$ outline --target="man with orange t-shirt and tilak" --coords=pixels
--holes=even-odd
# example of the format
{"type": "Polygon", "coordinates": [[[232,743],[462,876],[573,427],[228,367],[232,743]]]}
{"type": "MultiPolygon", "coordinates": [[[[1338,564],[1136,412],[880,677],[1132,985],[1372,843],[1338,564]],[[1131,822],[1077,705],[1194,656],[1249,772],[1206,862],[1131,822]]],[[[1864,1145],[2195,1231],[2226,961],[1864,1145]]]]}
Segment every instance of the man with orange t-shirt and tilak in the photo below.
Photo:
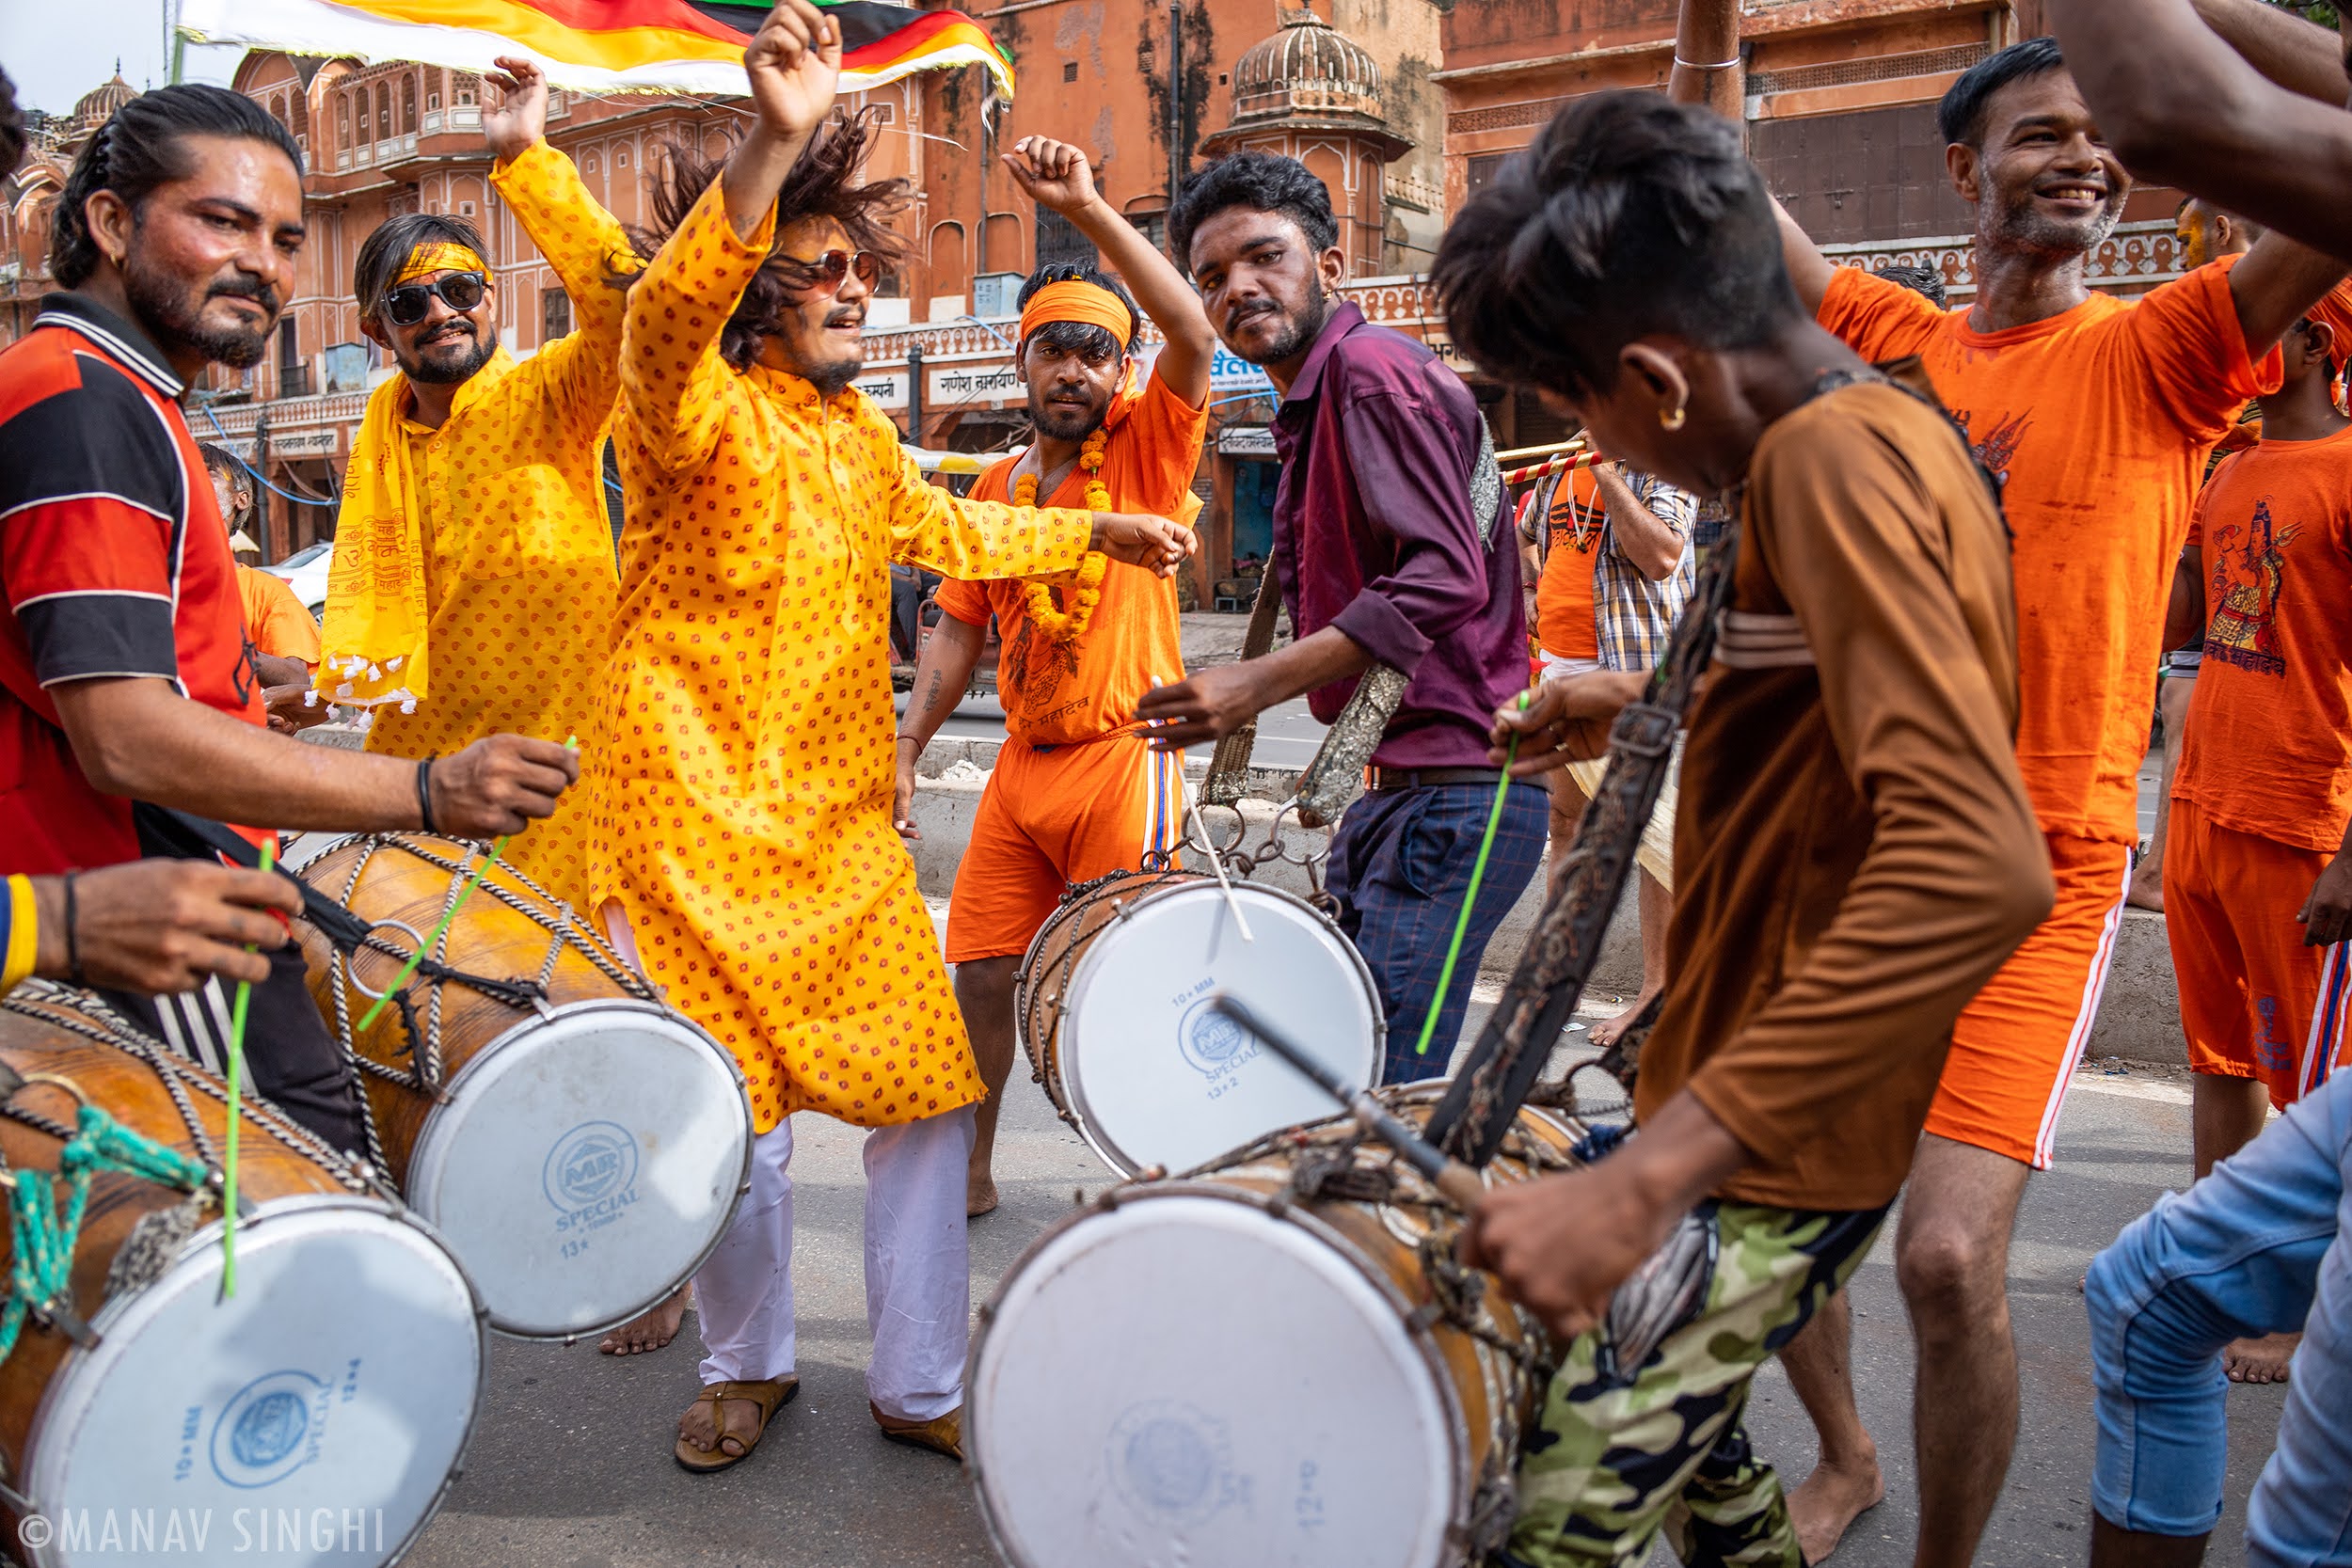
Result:
{"type": "MultiPolygon", "coordinates": [[[[916,759],[969,686],[992,613],[1001,633],[998,685],[1009,734],[980,803],[951,895],[946,954],[986,1089],[969,1164],[967,1209],[975,1216],[997,1206],[991,1165],[999,1102],[1016,1054],[1013,982],[1022,956],[1068,887],[1170,854],[1182,837],[1182,759],[1146,746],[1135,705],[1153,685],[1183,678],[1176,594],[1171,579],[1093,554],[1074,572],[1043,578],[944,583],[937,596],[944,616],[922,655],[898,743],[898,828],[912,839],[916,759]]],[[[1036,441],[983,472],[973,499],[1153,514],[1186,521],[1199,508],[1190,489],[1204,437],[1214,334],[1198,296],[1162,254],[1097,196],[1085,153],[1068,144],[1030,136],[1003,160],[1035,201],[1070,220],[1130,285],[1167,341],[1148,376],[1137,376],[1137,308],[1120,285],[1089,268],[1042,267],[1023,288],[1019,363],[1036,441]]]]}
{"type": "MultiPolygon", "coordinates": [[[[2331,400],[2334,331],[2308,318],[2285,335],[2283,387],[2262,400],[2263,439],[2224,460],[2198,499],[2187,555],[2202,598],[2203,662],[2172,793],[2172,847],[2166,860],[2166,913],[2193,1075],[2193,1156],[2200,1180],[2262,1132],[2269,1108],[2285,1109],[2328,1080],[2352,1049],[2352,946],[2344,942],[2352,891],[2352,423],[2331,400]]],[[[2235,1381],[2283,1381],[2297,1335],[2280,1334],[2231,1346],[2224,1368],[2235,1381]]]]}
{"type": "MultiPolygon", "coordinates": [[[[2100,134],[2054,40],[2037,38],[1995,53],[1955,82],[1938,110],[1954,189],[1976,208],[1974,303],[1949,311],[1859,268],[1836,268],[1784,214],[1785,258],[1800,294],[1827,327],[1873,362],[1917,356],[1984,467],[2001,477],[2012,541],[2023,703],[2015,750],[2057,878],[2055,911],[1962,1013],[1911,1179],[1897,1241],[1897,1268],[1917,1341],[1915,1468],[1922,1488],[1916,1564],[1964,1564],[1973,1558],[2000,1491],[2013,1445],[2020,1396],[2005,1283],[2010,1238],[2028,1174],[2048,1166],[2064,1092],[2089,1036],[2118,931],[2137,834],[2137,796],[2168,594],[2207,456],[2249,398],[2278,387],[2280,338],[2343,276],[2343,266],[2272,234],[2243,258],[2197,269],[2129,304],[2089,289],[2085,261],[2117,225],[2132,182],[2100,134]]],[[[1821,1433],[1821,1463],[1791,1499],[1806,1560],[1824,1561],[1851,1520],[1883,1494],[1875,1449],[1854,1404],[1847,1350],[1851,1320],[1840,1299],[1783,1353],[1793,1383],[1821,1433]]]]}

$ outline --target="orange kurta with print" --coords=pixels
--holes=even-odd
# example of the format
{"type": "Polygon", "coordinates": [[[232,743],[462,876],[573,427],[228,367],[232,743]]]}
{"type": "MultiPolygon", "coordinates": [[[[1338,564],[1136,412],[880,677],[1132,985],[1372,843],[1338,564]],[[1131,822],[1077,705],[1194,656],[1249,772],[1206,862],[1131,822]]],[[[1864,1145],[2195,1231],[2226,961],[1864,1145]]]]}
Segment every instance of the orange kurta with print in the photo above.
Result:
{"type": "MultiPolygon", "coordinates": [[[[613,259],[629,253],[618,222],[590,197],[569,160],[542,142],[497,170],[492,181],[563,281],[575,308],[580,329],[520,362],[501,354],[458,389],[450,418],[436,431],[404,419],[400,429],[424,505],[419,520],[432,680],[414,713],[389,705],[373,709],[367,749],[406,758],[450,754],[491,734],[511,733],[556,742],[578,738],[580,776],[549,817],[513,838],[505,857],[577,909],[586,909],[598,850],[594,832],[608,751],[602,685],[618,588],[600,452],[615,400],[625,294],[608,280],[613,259]]],[[[366,520],[347,517],[327,610],[330,645],[339,604],[371,546],[366,520]]]]}
{"type": "Polygon", "coordinates": [[[924,483],[886,417],[854,388],[826,399],[807,380],[758,365],[737,372],[719,356],[720,333],[769,251],[773,216],[748,241],[735,233],[715,181],[630,293],[616,440],[629,504],[609,694],[612,741],[607,895],[622,904],[645,969],[675,1006],[726,1044],[743,1069],[758,1130],[809,1108],[869,1128],[944,1114],[983,1093],[909,853],[892,828],[895,718],[888,666],[889,562],[900,559],[951,575],[1041,574],[1075,567],[1090,536],[1090,514],[971,503],[924,483]]]}
{"type": "Polygon", "coordinates": [[[2268,439],[2223,463],[2199,499],[2193,541],[2201,546],[2209,621],[2173,795],[2195,802],[2217,825],[2296,847],[2332,852],[2340,847],[2352,808],[2352,429],[2323,439],[2298,442],[2268,439]]]}
{"type": "MultiPolygon", "coordinates": [[[[1082,635],[1061,641],[1041,633],[1026,613],[1026,585],[1018,581],[943,582],[936,598],[945,612],[971,625],[984,625],[993,612],[1001,638],[997,685],[1010,736],[1035,745],[1072,745],[1133,728],[1136,704],[1156,678],[1171,684],[1184,678],[1175,581],[1133,565],[1113,562],[1106,564],[1099,604],[1082,635]]],[[[1101,478],[1114,510],[1181,517],[1206,432],[1206,409],[1190,407],[1154,373],[1105,442],[1101,478]]],[[[985,469],[971,493],[976,500],[1009,501],[1012,458],[985,469]]],[[[1074,467],[1046,504],[1083,507],[1088,474],[1074,467]]]]}
{"type": "Polygon", "coordinates": [[[1982,465],[2004,478],[2004,508],[2013,538],[2022,696],[2017,758],[2043,831],[2126,844],[2137,842],[2137,790],[2169,585],[2208,450],[2226,433],[2248,399],[2278,386],[2279,357],[2250,361],[2221,263],[2158,288],[2132,305],[2100,293],[2048,320],[1992,334],[1971,330],[1966,308],[1943,312],[1915,293],[1855,268],[1838,268],[1820,309],[1820,323],[1874,362],[1918,355],[1982,465]]]}

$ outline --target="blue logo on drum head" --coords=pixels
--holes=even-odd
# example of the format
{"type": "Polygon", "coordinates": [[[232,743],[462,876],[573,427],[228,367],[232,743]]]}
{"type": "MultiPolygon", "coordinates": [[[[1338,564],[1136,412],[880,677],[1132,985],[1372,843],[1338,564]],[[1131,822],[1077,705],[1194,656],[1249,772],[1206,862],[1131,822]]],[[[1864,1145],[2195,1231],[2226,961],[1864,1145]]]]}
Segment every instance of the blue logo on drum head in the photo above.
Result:
{"type": "Polygon", "coordinates": [[[1188,1063],[1204,1075],[1215,1076],[1254,1050],[1255,1040],[1239,1025],[1203,997],[1184,1013],[1178,1025],[1178,1046],[1188,1063]]]}
{"type": "Polygon", "coordinates": [[[636,1178],[639,1158],[637,1141],[628,1130],[609,1121],[592,1121],[574,1128],[556,1141],[546,1161],[542,1185],[553,1207],[571,1213],[596,1206],[628,1189],[636,1178]]]}
{"type": "Polygon", "coordinates": [[[1192,1406],[1175,1402],[1152,1401],[1131,1407],[1114,1426],[1106,1445],[1106,1465],[1118,1489],[1139,1512],[1163,1524],[1196,1523],[1238,1497],[1246,1498],[1248,1487],[1230,1474],[1228,1436],[1224,1422],[1192,1406]]]}
{"type": "Polygon", "coordinates": [[[326,1386],[321,1380],[298,1370],[284,1370],[258,1378],[230,1399],[215,1423],[209,1451],[215,1474],[229,1485],[248,1489],[270,1486],[301,1467],[312,1454],[313,1404],[326,1386]]]}

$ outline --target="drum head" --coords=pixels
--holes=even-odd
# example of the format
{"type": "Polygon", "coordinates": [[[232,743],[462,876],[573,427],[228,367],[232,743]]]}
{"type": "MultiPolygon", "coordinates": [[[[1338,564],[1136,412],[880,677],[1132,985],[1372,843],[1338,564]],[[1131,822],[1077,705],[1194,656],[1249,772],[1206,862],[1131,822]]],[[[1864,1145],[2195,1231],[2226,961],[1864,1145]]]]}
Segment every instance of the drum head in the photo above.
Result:
{"type": "Polygon", "coordinates": [[[1445,1530],[1462,1482],[1454,1420],[1431,1364],[1406,1328],[1401,1309],[1342,1252],[1304,1227],[1229,1198],[1177,1194],[1136,1198],[1050,1235],[1006,1281],[974,1356],[965,1430],[976,1488],[999,1550],[1017,1568],[1428,1568],[1445,1559],[1445,1530]]]}
{"type": "Polygon", "coordinates": [[[25,1487],[47,1528],[42,1541],[19,1531],[38,1568],[154,1562],[160,1555],[221,1563],[246,1551],[285,1563],[389,1562],[432,1515],[460,1457],[475,1415],[486,1348],[473,1296],[456,1264],[425,1230],[372,1204],[328,1196],[266,1204],[238,1236],[236,1294],[221,1300],[220,1227],[209,1226],[149,1290],[117,1297],[97,1319],[98,1347],[71,1354],[50,1384],[29,1437],[25,1487]],[[185,1551],[163,1549],[176,1529],[185,1551]]]}
{"type": "Polygon", "coordinates": [[[718,1243],[746,1180],[752,1133],[748,1101],[731,1056],[707,1036],[662,1007],[616,1000],[575,1005],[514,1028],[474,1056],[450,1084],[450,1100],[427,1119],[410,1163],[406,1196],[450,1244],[481,1293],[494,1328],[520,1338],[564,1338],[624,1323],[673,1291],[718,1243]]]}
{"type": "Polygon", "coordinates": [[[1066,1098],[1089,1143],[1123,1176],[1152,1165],[1183,1171],[1279,1128],[1329,1117],[1339,1109],[1326,1093],[1207,1004],[1221,989],[1318,1055],[1346,1081],[1369,1086],[1379,1082],[1383,1026],[1374,981],[1352,944],[1309,906],[1276,890],[1237,885],[1233,890],[1250,934],[1245,939],[1220,887],[1207,880],[1141,897],[1092,940],[1073,974],[1060,1027],[1057,1065],[1066,1098]]]}

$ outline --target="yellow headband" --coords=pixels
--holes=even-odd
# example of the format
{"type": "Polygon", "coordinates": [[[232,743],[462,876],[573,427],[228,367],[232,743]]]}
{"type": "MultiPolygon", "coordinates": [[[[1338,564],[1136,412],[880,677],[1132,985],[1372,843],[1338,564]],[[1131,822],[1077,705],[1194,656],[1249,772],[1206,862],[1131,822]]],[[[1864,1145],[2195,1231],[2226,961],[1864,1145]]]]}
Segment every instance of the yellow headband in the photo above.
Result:
{"type": "Polygon", "coordinates": [[[1058,322],[1073,322],[1098,325],[1110,332],[1115,341],[1124,350],[1135,330],[1136,321],[1124,303],[1111,292],[1089,281],[1067,279],[1050,283],[1037,291],[1022,312],[1020,331],[1025,340],[1043,325],[1058,322]]]}
{"type": "Polygon", "coordinates": [[[447,271],[474,271],[489,277],[489,269],[481,257],[469,247],[459,244],[443,242],[420,245],[413,251],[394,280],[395,286],[406,283],[432,273],[447,271]]]}

